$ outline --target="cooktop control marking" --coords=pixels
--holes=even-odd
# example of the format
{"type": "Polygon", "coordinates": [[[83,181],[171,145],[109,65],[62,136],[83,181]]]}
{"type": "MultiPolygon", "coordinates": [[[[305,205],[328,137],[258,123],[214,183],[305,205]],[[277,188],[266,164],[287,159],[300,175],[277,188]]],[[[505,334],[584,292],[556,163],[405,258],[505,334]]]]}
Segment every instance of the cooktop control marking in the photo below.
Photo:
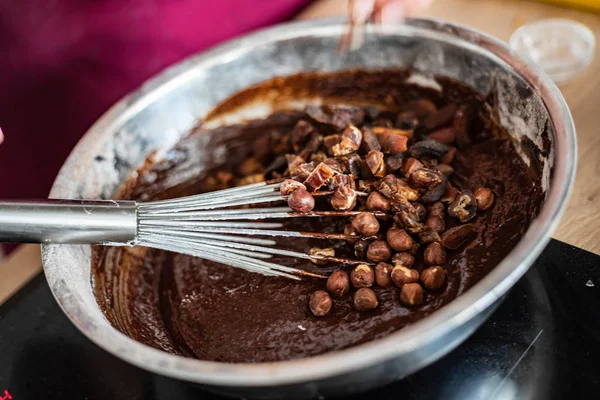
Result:
{"type": "Polygon", "coordinates": [[[4,390],[4,394],[1,398],[0,396],[0,400],[8,400],[13,399],[13,398],[8,391],[9,390],[4,390]]]}

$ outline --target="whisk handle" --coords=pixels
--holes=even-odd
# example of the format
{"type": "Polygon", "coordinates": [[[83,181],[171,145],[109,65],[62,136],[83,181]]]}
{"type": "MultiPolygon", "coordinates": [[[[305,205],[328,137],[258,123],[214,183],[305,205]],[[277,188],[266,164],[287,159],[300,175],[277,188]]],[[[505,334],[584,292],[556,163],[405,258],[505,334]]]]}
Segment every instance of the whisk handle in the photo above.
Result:
{"type": "Polygon", "coordinates": [[[39,243],[58,243],[81,244],[93,243],[112,244],[126,244],[135,240],[137,233],[137,203],[133,201],[51,200],[38,201],[0,201],[0,242],[39,243]]]}

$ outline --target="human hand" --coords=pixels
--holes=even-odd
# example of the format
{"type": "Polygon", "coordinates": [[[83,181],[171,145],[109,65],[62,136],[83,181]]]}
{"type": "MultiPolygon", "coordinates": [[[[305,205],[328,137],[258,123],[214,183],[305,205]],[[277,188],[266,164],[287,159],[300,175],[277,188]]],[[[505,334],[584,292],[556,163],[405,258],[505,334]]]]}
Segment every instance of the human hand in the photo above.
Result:
{"type": "Polygon", "coordinates": [[[0,130],[0,143],[1,145],[4,140],[4,136],[1,127],[0,130]]]}

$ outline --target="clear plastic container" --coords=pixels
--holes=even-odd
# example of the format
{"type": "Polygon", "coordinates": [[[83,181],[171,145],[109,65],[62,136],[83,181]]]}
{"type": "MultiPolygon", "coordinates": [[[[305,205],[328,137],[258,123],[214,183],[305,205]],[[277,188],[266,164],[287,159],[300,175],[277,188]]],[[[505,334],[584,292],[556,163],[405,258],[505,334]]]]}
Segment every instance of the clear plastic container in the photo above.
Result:
{"type": "Polygon", "coordinates": [[[583,24],[567,19],[544,19],[522,26],[514,32],[509,41],[510,47],[517,52],[535,63],[540,67],[558,84],[563,84],[583,71],[593,60],[595,49],[595,37],[593,32],[583,24]]]}

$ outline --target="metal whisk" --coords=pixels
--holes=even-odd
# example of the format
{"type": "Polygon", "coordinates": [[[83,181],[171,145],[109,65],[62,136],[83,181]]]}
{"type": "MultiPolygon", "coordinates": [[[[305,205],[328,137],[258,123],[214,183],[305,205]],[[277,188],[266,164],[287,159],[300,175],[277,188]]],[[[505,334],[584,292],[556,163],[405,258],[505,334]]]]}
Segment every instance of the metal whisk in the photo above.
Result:
{"type": "MultiPolygon", "coordinates": [[[[125,245],[138,245],[191,255],[266,275],[279,276],[295,279],[310,277],[325,278],[321,275],[264,260],[276,255],[309,260],[325,260],[329,262],[353,265],[364,262],[353,259],[321,256],[277,248],[275,240],[255,236],[330,239],[349,240],[357,237],[335,233],[303,232],[282,230],[283,224],[279,222],[263,222],[259,220],[304,217],[344,217],[356,215],[359,211],[314,211],[306,213],[298,213],[287,207],[248,208],[247,206],[284,201],[288,198],[279,193],[280,183],[262,182],[254,184],[175,199],[140,203],[134,201],[48,200],[32,202],[0,201],[0,242],[84,244],[125,245]]],[[[314,196],[327,195],[331,192],[315,192],[314,196]]]]}

